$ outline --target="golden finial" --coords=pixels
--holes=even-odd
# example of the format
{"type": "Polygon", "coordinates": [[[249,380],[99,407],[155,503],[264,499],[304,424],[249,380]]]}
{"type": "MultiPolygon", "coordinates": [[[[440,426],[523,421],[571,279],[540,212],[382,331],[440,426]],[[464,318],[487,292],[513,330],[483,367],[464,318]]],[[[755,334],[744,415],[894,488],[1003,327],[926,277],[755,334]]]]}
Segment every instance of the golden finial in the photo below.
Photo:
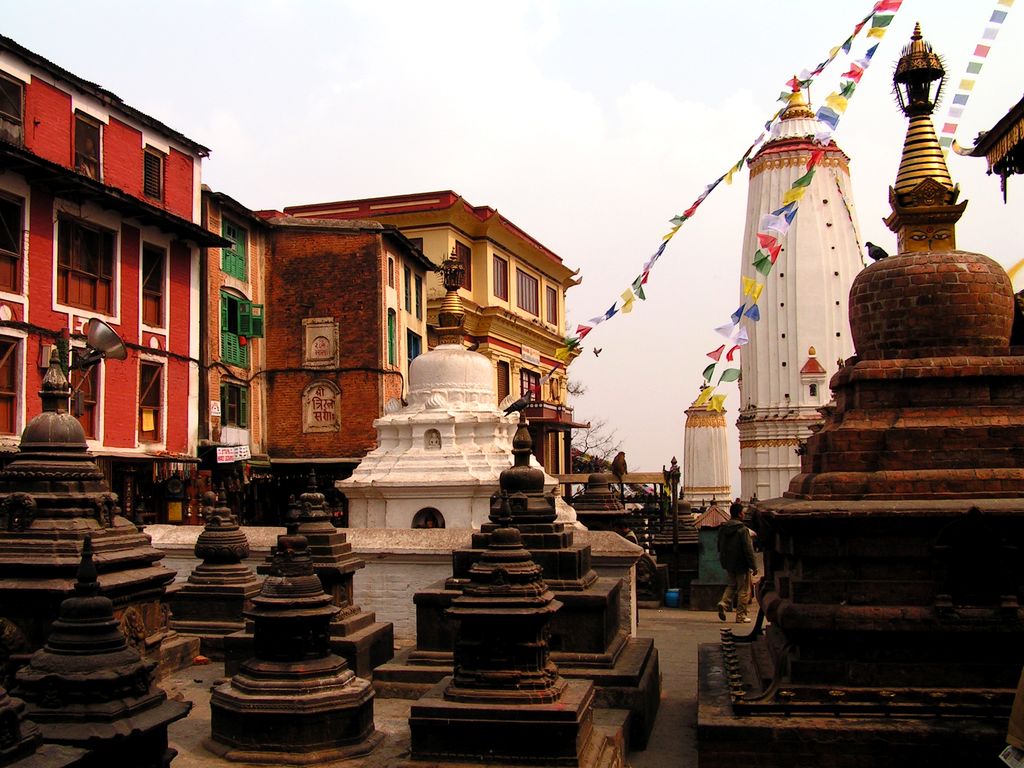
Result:
{"type": "Polygon", "coordinates": [[[955,224],[965,209],[967,202],[956,204],[960,189],[952,182],[931,118],[942,92],[945,72],[941,59],[924,39],[917,23],[910,41],[904,48],[894,73],[894,89],[900,109],[910,118],[901,161],[894,186],[890,188],[890,202],[893,212],[886,220],[887,226],[897,234],[899,253],[955,249],[955,224]]]}
{"type": "Polygon", "coordinates": [[[789,98],[787,106],[781,116],[781,120],[785,120],[797,118],[814,118],[814,113],[810,108],[805,99],[802,90],[799,89],[792,92],[789,98]]]}
{"type": "Polygon", "coordinates": [[[439,309],[437,331],[440,344],[462,344],[463,330],[463,323],[465,312],[458,291],[462,284],[465,271],[465,267],[454,248],[449,256],[443,261],[438,270],[441,274],[443,284],[446,290],[446,294],[439,309]]]}

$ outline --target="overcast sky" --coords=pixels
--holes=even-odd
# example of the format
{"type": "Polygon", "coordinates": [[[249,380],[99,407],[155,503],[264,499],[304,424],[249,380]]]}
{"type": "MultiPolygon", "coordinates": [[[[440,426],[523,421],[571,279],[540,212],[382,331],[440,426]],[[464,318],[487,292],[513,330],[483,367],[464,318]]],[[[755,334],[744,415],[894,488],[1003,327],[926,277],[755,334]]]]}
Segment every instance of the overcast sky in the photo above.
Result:
{"type": "MultiPolygon", "coordinates": [[[[203,168],[204,182],[255,209],[349,198],[452,189],[474,204],[495,207],[582,272],[584,283],[567,294],[570,326],[603,312],[638,274],[674,215],[686,209],[706,185],[736,161],[777,107],[776,98],[788,77],[821,61],[871,9],[872,0],[576,1],[240,2],[70,2],[1,0],[1,32],[213,149],[203,168]]],[[[569,373],[588,388],[576,405],[578,419],[605,419],[618,431],[632,470],[655,470],[682,453],[683,412],[695,394],[707,352],[721,342],[712,329],[727,321],[737,302],[747,181],[745,173],[731,186],[721,185],[674,239],[650,276],[645,304],[598,327],[569,373]]],[[[888,213],[887,188],[894,181],[906,125],[891,96],[891,70],[916,21],[947,65],[947,97],[935,118],[938,124],[996,5],[995,0],[905,0],[835,134],[849,156],[861,236],[895,251],[895,238],[880,221],[888,213]]],[[[1022,211],[1024,180],[1011,181],[1007,206],[982,160],[952,156],[949,170],[970,204],[957,232],[960,248],[986,253],[1008,268],[1024,256],[1009,226],[1022,211]]],[[[968,145],[1021,98],[1024,57],[1024,7],[1009,12],[960,122],[959,141],[968,145]]],[[[836,87],[847,60],[839,58],[811,90],[815,105],[836,87]]],[[[735,492],[739,491],[734,388],[727,401],[735,492]]]]}

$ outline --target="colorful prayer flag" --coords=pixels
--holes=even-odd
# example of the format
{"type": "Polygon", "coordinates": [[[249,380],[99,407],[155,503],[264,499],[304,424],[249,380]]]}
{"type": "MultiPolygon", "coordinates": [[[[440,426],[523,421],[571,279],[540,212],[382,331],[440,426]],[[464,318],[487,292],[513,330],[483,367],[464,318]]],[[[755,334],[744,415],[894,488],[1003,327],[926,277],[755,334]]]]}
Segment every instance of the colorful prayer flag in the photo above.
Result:
{"type": "Polygon", "coordinates": [[[760,319],[760,314],[758,304],[754,304],[743,314],[754,322],[758,322],[760,319]]]}
{"type": "Polygon", "coordinates": [[[738,380],[740,377],[740,369],[736,368],[730,368],[723,371],[719,379],[720,382],[732,382],[738,380]]]}
{"type": "Polygon", "coordinates": [[[710,382],[713,376],[713,373],[717,363],[712,363],[703,370],[702,376],[706,381],[710,382]]]}
{"type": "Polygon", "coordinates": [[[714,387],[709,386],[705,386],[701,388],[698,398],[694,402],[694,406],[700,406],[707,402],[714,392],[714,387]]]}
{"type": "Polygon", "coordinates": [[[723,344],[715,350],[706,354],[706,356],[717,362],[719,360],[722,353],[725,349],[725,345],[723,344]]]}

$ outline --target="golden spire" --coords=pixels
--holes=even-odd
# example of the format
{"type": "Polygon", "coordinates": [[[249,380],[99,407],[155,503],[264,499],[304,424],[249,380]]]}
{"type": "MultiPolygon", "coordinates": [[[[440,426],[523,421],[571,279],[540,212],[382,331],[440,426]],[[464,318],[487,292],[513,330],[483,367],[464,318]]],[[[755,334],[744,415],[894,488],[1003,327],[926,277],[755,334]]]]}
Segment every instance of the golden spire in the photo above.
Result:
{"type": "Polygon", "coordinates": [[[440,344],[462,344],[463,332],[463,322],[465,313],[458,290],[461,286],[465,272],[465,267],[453,248],[452,252],[442,263],[439,269],[446,294],[439,309],[437,330],[440,344]]]}
{"type": "Polygon", "coordinates": [[[922,37],[920,24],[916,24],[911,40],[904,48],[894,73],[894,89],[900,108],[910,118],[901,160],[894,187],[890,187],[890,202],[893,212],[886,220],[887,226],[897,234],[899,252],[955,249],[955,226],[967,204],[956,204],[960,189],[952,182],[931,118],[941,94],[945,72],[940,58],[922,37]]]}
{"type": "Polygon", "coordinates": [[[789,98],[788,104],[781,116],[780,120],[787,120],[797,118],[812,118],[816,117],[804,98],[802,90],[798,90],[793,92],[789,98]]]}

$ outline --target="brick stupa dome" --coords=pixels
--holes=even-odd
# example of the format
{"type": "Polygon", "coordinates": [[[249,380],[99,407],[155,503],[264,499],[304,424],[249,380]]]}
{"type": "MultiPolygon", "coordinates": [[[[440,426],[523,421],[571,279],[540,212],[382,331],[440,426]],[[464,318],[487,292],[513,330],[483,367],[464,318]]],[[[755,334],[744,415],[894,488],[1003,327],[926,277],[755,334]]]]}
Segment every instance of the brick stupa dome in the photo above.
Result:
{"type": "Polygon", "coordinates": [[[910,252],[877,261],[861,272],[855,280],[850,293],[850,324],[859,359],[907,358],[1001,350],[1008,347],[1013,317],[1014,298],[1010,279],[1000,264],[981,254],[956,250],[910,252]]]}

